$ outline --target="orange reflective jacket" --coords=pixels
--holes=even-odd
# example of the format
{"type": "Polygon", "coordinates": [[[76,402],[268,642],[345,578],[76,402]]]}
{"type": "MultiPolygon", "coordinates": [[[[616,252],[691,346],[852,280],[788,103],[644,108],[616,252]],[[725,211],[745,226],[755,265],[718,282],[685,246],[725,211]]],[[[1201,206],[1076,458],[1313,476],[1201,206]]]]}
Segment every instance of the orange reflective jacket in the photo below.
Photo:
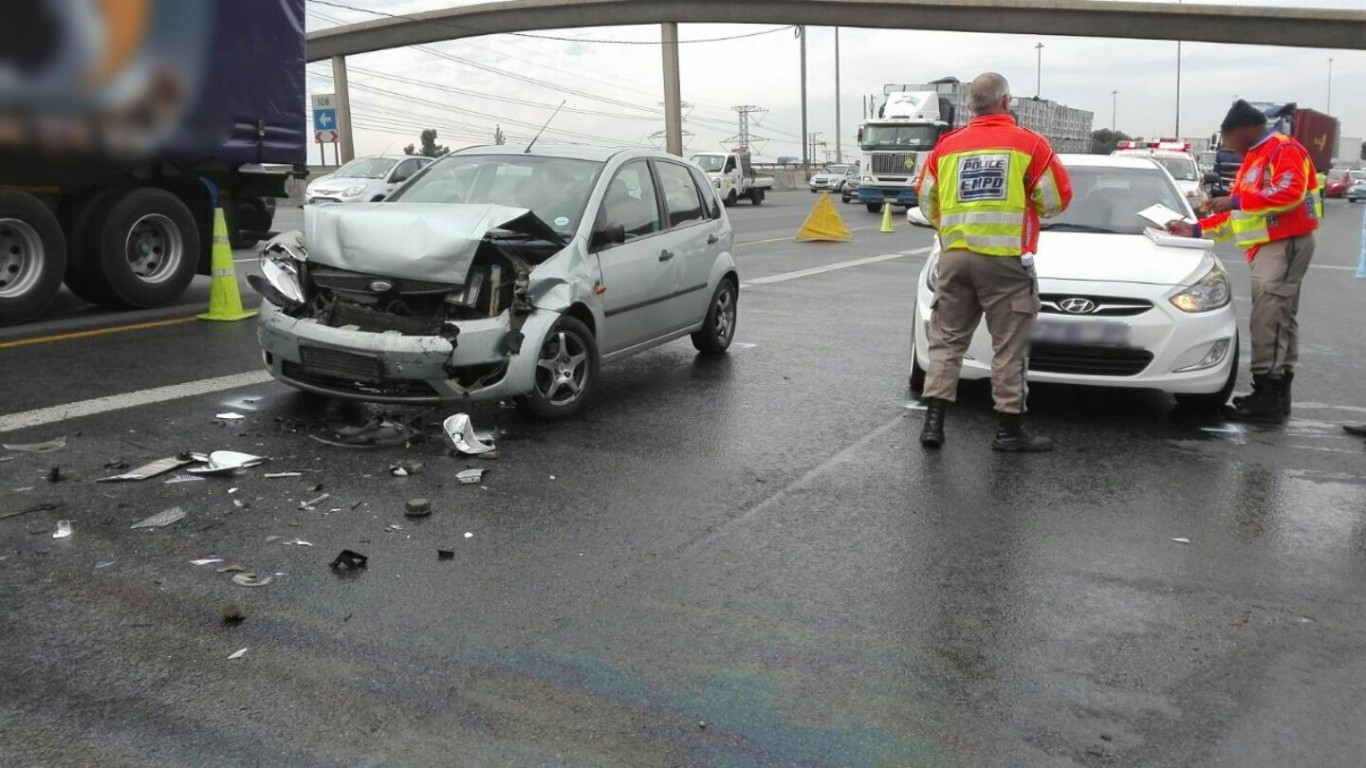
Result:
{"type": "Polygon", "coordinates": [[[1233,210],[1206,217],[1199,222],[1202,235],[1216,240],[1233,239],[1239,247],[1247,249],[1248,261],[1252,260],[1260,246],[1268,242],[1283,240],[1310,234],[1317,229],[1321,212],[1318,181],[1312,161],[1306,149],[1295,139],[1277,132],[1269,134],[1245,154],[1231,191],[1233,210]]]}

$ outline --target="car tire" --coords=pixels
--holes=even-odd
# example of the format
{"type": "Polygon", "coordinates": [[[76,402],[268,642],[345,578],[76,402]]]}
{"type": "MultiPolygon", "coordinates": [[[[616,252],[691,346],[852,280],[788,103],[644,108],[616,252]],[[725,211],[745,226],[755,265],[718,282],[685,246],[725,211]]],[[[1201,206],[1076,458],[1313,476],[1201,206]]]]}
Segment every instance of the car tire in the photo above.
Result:
{"type": "Polygon", "coordinates": [[[882,206],[876,203],[867,203],[866,206],[867,212],[875,214],[881,213],[882,206]]]}
{"type": "Polygon", "coordinates": [[[41,313],[59,291],[66,268],[67,256],[64,237],[57,216],[38,199],[24,193],[0,192],[0,325],[23,322],[41,313]]]}
{"type": "Polygon", "coordinates": [[[517,399],[519,406],[532,417],[547,421],[567,419],[582,411],[594,391],[600,368],[600,354],[595,338],[587,326],[577,319],[563,314],[547,335],[538,353],[534,383],[531,392],[517,399]],[[571,391],[562,392],[566,385],[570,385],[571,391]]]}
{"type": "Polygon", "coordinates": [[[717,355],[726,353],[733,340],[738,319],[738,287],[732,277],[725,277],[714,293],[702,328],[690,335],[692,342],[698,352],[708,355],[717,355]]]}
{"type": "Polygon", "coordinates": [[[98,250],[98,261],[111,295],[101,303],[117,307],[147,308],[167,305],[180,296],[195,276],[201,245],[199,228],[191,211],[178,197],[162,189],[151,187],[133,189],[96,217],[97,238],[90,244],[98,250]]]}
{"type": "Polygon", "coordinates": [[[1225,384],[1218,392],[1210,394],[1176,394],[1175,398],[1179,408],[1189,412],[1208,413],[1218,412],[1224,405],[1228,404],[1236,386],[1240,361],[1239,336],[1235,335],[1233,346],[1234,351],[1229,373],[1225,384]]]}
{"type": "Polygon", "coordinates": [[[910,352],[910,371],[908,383],[910,392],[917,397],[923,393],[927,377],[927,371],[920,365],[917,354],[916,336],[919,324],[913,313],[910,352]]]}

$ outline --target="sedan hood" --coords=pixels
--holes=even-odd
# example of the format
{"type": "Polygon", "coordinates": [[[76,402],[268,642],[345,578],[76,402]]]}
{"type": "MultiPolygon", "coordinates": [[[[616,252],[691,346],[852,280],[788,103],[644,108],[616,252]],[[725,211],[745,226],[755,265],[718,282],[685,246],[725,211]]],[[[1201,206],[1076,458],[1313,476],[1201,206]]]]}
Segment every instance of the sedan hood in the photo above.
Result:
{"type": "Polygon", "coordinates": [[[1187,285],[1202,276],[1212,262],[1211,250],[1159,246],[1145,235],[1126,235],[1091,233],[1045,232],[1040,235],[1036,264],[1037,275],[1042,279],[1177,285],[1187,285]]]}
{"type": "Polygon", "coordinates": [[[368,203],[345,206],[311,206],[305,208],[308,261],[342,269],[397,278],[463,285],[482,241],[491,233],[501,231],[525,235],[563,245],[564,239],[527,209],[487,204],[391,203],[368,203]]]}

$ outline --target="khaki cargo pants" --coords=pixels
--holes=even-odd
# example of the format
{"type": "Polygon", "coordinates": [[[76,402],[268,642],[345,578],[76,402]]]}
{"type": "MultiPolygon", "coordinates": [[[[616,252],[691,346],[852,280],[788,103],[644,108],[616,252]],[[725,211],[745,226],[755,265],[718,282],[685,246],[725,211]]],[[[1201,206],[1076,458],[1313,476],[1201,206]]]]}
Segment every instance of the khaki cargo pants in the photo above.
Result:
{"type": "Polygon", "coordinates": [[[994,349],[992,365],[992,388],[996,411],[1015,415],[1025,411],[1027,394],[1026,374],[1032,323],[1040,308],[1035,272],[1016,257],[985,256],[965,250],[950,250],[942,254],[939,262],[936,294],[933,301],[928,343],[930,360],[923,397],[954,401],[963,357],[984,314],[994,349]]]}
{"type": "Polygon", "coordinates": [[[1294,370],[1298,357],[1298,311],[1302,284],[1315,249],[1315,240],[1312,234],[1268,243],[1259,248],[1251,265],[1252,291],[1252,308],[1250,326],[1252,353],[1251,371],[1255,374],[1283,374],[1294,370]]]}

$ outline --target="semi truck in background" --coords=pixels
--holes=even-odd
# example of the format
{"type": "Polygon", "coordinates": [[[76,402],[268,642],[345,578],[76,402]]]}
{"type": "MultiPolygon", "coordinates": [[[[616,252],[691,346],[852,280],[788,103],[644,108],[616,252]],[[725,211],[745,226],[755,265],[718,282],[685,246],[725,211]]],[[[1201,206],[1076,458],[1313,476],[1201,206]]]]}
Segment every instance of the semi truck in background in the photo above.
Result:
{"type": "Polygon", "coordinates": [[[949,99],[939,94],[933,83],[888,94],[876,117],[864,120],[859,127],[857,138],[861,153],[858,199],[871,212],[879,212],[887,202],[907,206],[917,205],[916,185],[921,167],[941,136],[957,127],[956,111],[949,99]]]}
{"type": "Polygon", "coordinates": [[[272,228],[275,198],[287,196],[291,178],[304,176],[307,146],[304,79],[304,0],[134,0],[118,3],[6,3],[0,15],[11,39],[0,83],[0,324],[23,322],[40,314],[64,283],[80,298],[109,307],[144,308],[167,305],[181,295],[196,273],[209,275],[215,207],[222,207],[233,245],[247,246],[272,228]]]}
{"type": "MultiPolygon", "coordinates": [[[[1305,146],[1315,166],[1315,172],[1327,173],[1332,167],[1333,156],[1337,147],[1339,123],[1336,118],[1313,109],[1299,108],[1295,102],[1250,102],[1252,106],[1262,111],[1268,117],[1268,127],[1292,137],[1305,146]]],[[[1215,134],[1211,144],[1216,147],[1213,173],[1209,179],[1214,196],[1228,195],[1242,161],[1242,156],[1221,145],[1219,134],[1215,134]]]]}

